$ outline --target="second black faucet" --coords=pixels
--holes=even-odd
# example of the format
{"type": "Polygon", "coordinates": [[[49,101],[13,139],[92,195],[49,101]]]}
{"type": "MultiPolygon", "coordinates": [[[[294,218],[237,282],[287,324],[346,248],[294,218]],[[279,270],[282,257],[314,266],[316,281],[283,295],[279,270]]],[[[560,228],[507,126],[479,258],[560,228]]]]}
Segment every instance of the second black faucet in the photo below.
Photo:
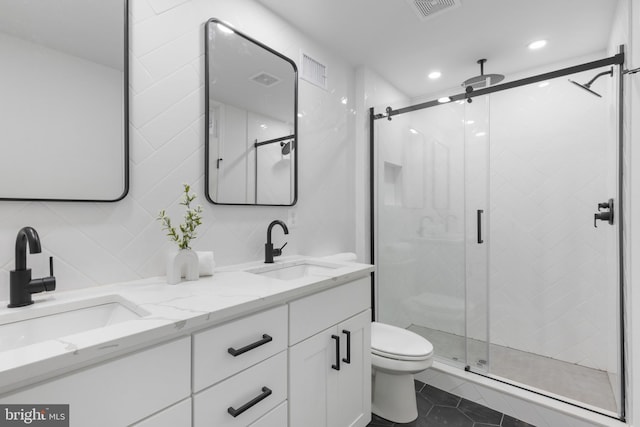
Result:
{"type": "Polygon", "coordinates": [[[274,256],[280,256],[282,253],[282,249],[286,246],[286,242],[282,247],[274,249],[271,236],[272,230],[275,225],[280,225],[283,229],[285,235],[289,233],[288,229],[286,225],[283,221],[279,220],[274,220],[269,224],[267,232],[267,242],[265,245],[265,263],[274,263],[274,256]]]}

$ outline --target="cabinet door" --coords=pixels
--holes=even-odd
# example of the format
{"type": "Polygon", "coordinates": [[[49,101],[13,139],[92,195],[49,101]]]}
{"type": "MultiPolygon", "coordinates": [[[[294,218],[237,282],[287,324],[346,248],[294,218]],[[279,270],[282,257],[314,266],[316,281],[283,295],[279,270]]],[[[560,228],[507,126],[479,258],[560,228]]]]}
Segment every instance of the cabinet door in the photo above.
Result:
{"type": "Polygon", "coordinates": [[[339,419],[336,425],[342,427],[365,427],[371,419],[371,365],[370,346],[371,312],[367,310],[345,321],[338,325],[338,333],[341,338],[341,356],[342,362],[338,377],[338,407],[337,411],[339,419]]]}
{"type": "Polygon", "coordinates": [[[332,327],[317,334],[305,340],[290,348],[289,353],[290,366],[289,381],[290,427],[335,427],[339,426],[335,410],[338,396],[336,392],[338,371],[331,367],[336,363],[336,340],[331,337],[337,335],[337,327],[332,327]]]}

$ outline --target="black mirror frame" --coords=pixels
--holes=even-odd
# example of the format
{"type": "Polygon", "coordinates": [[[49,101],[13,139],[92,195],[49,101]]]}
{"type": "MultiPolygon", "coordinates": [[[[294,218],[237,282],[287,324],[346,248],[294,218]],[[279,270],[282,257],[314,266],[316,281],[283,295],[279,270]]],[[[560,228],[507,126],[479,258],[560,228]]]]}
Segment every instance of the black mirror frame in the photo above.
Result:
{"type": "Polygon", "coordinates": [[[124,186],[122,194],[114,199],[68,199],[46,198],[12,198],[0,197],[0,201],[33,201],[56,202],[79,202],[100,203],[107,202],[109,203],[121,201],[128,195],[130,187],[130,171],[129,126],[129,29],[129,0],[123,0],[123,25],[124,37],[123,54],[124,58],[123,95],[123,137],[124,150],[123,154],[124,168],[124,186]]]}
{"type": "Polygon", "coordinates": [[[221,24],[225,26],[231,27],[228,23],[216,18],[210,18],[204,25],[205,53],[205,118],[204,122],[205,146],[205,177],[204,181],[205,189],[205,198],[211,203],[217,205],[246,206],[293,206],[297,203],[298,195],[298,157],[299,152],[298,135],[298,70],[294,61],[271,48],[234,28],[234,32],[245,39],[288,62],[292,66],[294,73],[294,131],[293,146],[296,151],[294,158],[294,183],[293,187],[294,193],[292,202],[288,204],[237,203],[223,203],[214,201],[210,196],[209,175],[210,162],[209,157],[210,152],[209,145],[209,132],[208,125],[210,117],[209,106],[209,78],[210,74],[209,65],[209,47],[210,43],[208,35],[208,28],[210,23],[221,24]]]}

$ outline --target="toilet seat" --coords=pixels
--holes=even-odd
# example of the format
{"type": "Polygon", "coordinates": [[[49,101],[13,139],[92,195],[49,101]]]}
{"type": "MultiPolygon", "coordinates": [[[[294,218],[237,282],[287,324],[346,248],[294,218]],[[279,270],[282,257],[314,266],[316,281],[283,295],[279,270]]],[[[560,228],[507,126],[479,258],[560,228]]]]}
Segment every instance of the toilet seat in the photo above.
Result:
{"type": "Polygon", "coordinates": [[[411,361],[422,361],[433,357],[433,346],[429,341],[418,335],[410,331],[390,325],[376,322],[372,322],[371,327],[371,350],[372,354],[391,359],[411,361]]]}

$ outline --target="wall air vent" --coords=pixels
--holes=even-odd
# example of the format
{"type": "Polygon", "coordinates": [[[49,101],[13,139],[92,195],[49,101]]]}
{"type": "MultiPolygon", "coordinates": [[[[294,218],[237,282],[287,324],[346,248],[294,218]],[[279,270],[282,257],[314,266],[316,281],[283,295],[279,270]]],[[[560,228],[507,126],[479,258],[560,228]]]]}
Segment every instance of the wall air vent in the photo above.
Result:
{"type": "Polygon", "coordinates": [[[327,66],[303,52],[301,54],[301,72],[300,74],[301,78],[314,85],[326,90],[328,89],[327,80],[327,66]]]}
{"type": "Polygon", "coordinates": [[[260,73],[254,76],[250,77],[250,80],[267,87],[270,87],[280,82],[279,78],[271,74],[264,72],[260,72],[260,73]]]}
{"type": "Polygon", "coordinates": [[[460,0],[406,0],[414,10],[421,20],[427,20],[439,14],[456,8],[461,5],[460,0]]]}

